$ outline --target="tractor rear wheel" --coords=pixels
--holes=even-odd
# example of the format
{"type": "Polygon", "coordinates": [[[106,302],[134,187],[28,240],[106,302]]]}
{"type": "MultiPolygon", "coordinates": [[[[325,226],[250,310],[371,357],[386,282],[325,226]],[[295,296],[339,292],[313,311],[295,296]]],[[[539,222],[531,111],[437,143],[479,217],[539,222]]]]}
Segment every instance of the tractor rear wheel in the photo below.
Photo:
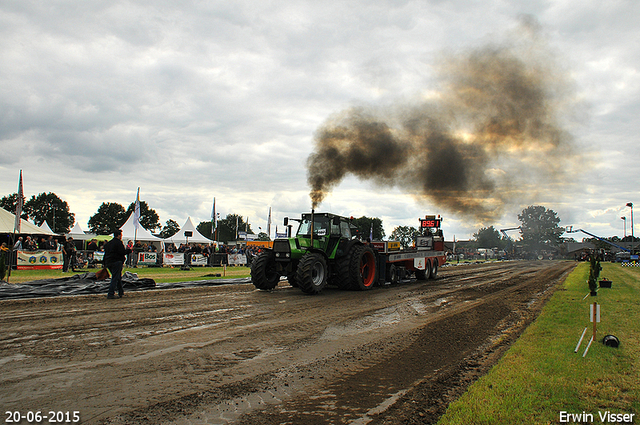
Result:
{"type": "Polygon", "coordinates": [[[251,278],[252,282],[257,289],[264,290],[271,290],[276,287],[280,279],[280,275],[276,269],[275,256],[273,252],[269,251],[261,252],[252,262],[251,269],[251,278]]]}
{"type": "Polygon", "coordinates": [[[377,270],[376,267],[376,259],[373,249],[367,246],[361,245],[357,245],[352,248],[351,255],[349,275],[351,282],[351,287],[356,290],[367,290],[372,288],[376,281],[377,270]]]}
{"type": "Polygon", "coordinates": [[[287,277],[288,283],[289,281],[290,286],[297,288],[299,286],[296,280],[296,274],[295,272],[290,274],[287,277]]]}
{"type": "Polygon", "coordinates": [[[327,263],[323,255],[315,252],[307,252],[302,258],[298,266],[295,280],[302,291],[309,294],[316,294],[320,293],[327,283],[328,275],[328,270],[327,263]]]}

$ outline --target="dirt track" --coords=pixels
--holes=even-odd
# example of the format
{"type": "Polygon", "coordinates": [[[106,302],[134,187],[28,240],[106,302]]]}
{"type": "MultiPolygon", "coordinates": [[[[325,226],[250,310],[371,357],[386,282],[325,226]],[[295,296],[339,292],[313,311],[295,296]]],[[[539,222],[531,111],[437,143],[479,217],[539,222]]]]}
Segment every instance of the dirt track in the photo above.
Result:
{"type": "Polygon", "coordinates": [[[230,423],[253,424],[287,423],[296,424],[398,424],[434,422],[464,389],[487,370],[533,319],[554,288],[575,265],[571,262],[511,262],[441,269],[436,281],[406,283],[365,292],[350,292],[328,289],[318,296],[308,296],[283,282],[272,292],[257,291],[249,284],[173,290],[130,292],[120,301],[94,295],[0,302],[0,400],[4,411],[79,411],[83,424],[230,423]]]}

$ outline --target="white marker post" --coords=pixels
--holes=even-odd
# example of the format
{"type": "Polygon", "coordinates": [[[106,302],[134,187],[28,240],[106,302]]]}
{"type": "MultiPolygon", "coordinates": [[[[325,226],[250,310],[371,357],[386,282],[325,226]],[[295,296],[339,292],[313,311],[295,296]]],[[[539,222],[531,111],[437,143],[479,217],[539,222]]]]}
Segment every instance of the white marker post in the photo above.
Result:
{"type": "Polygon", "coordinates": [[[574,353],[577,353],[585,335],[588,328],[589,327],[585,327],[580,338],[574,351],[574,353]]]}
{"type": "Polygon", "coordinates": [[[597,331],[596,326],[597,323],[600,322],[600,306],[595,301],[590,307],[590,320],[593,324],[593,334],[584,352],[583,357],[585,357],[590,347],[591,343],[595,340],[597,331]]]}

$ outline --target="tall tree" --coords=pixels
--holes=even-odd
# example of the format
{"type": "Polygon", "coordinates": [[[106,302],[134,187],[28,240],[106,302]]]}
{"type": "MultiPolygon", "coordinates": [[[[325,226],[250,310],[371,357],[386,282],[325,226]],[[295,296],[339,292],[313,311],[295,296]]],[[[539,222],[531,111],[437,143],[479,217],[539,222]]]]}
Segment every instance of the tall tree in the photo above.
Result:
{"type": "Polygon", "coordinates": [[[89,219],[88,223],[90,231],[97,234],[104,234],[102,235],[110,234],[121,227],[127,219],[127,215],[123,206],[117,203],[103,202],[96,213],[89,219]]]}
{"type": "Polygon", "coordinates": [[[360,237],[366,240],[370,235],[373,224],[373,240],[381,240],[385,237],[385,233],[382,224],[382,220],[379,218],[374,218],[363,216],[356,219],[351,220],[351,223],[357,227],[360,237]]]}
{"type": "Polygon", "coordinates": [[[547,247],[560,245],[562,241],[561,237],[565,229],[559,226],[560,220],[556,212],[543,206],[529,206],[522,211],[523,212],[517,216],[521,223],[522,242],[531,250],[538,250],[547,247]]]}
{"type": "MultiPolygon", "coordinates": [[[[162,227],[160,223],[158,214],[155,210],[150,208],[146,202],[147,201],[140,201],[140,223],[142,227],[150,231],[150,232],[154,232],[162,227]]],[[[126,216],[125,220],[134,212],[135,208],[135,201],[129,205],[126,211],[126,216]]]]}
{"type": "Polygon", "coordinates": [[[236,240],[237,231],[245,231],[246,228],[247,233],[253,233],[250,225],[247,225],[244,220],[243,217],[236,214],[228,214],[226,218],[218,220],[218,241],[227,242],[236,240]]]}
{"type": "Polygon", "coordinates": [[[475,239],[478,248],[485,248],[489,249],[496,248],[502,248],[506,245],[506,241],[502,238],[499,231],[492,226],[486,228],[480,228],[477,233],[474,233],[473,238],[475,239]]]}
{"type": "Polygon", "coordinates": [[[391,240],[400,242],[403,248],[407,248],[411,246],[417,236],[420,236],[420,232],[417,228],[410,226],[397,226],[392,232],[390,239],[391,240]]]}
{"type": "Polygon", "coordinates": [[[214,231],[215,231],[214,226],[213,226],[211,221],[203,221],[205,222],[200,222],[196,227],[197,230],[204,236],[211,239],[212,240],[214,240],[215,236],[214,231]]]}
{"type": "MultiPolygon", "coordinates": [[[[5,210],[15,214],[16,210],[17,202],[17,193],[13,193],[11,194],[0,198],[0,207],[4,208],[5,210]]],[[[26,220],[28,220],[28,215],[24,208],[20,217],[26,220]]]]}
{"type": "Polygon", "coordinates": [[[166,221],[166,224],[162,229],[158,236],[164,239],[170,237],[174,235],[180,230],[180,225],[174,220],[170,219],[166,221]]]}
{"type": "MultiPolygon", "coordinates": [[[[39,195],[31,197],[24,205],[22,211],[21,218],[25,219],[30,219],[38,226],[46,221],[55,233],[68,233],[75,222],[75,215],[69,211],[69,205],[63,200],[53,193],[40,193],[39,195]]],[[[15,213],[17,198],[17,193],[15,193],[0,199],[0,206],[13,213],[15,213]]]]}

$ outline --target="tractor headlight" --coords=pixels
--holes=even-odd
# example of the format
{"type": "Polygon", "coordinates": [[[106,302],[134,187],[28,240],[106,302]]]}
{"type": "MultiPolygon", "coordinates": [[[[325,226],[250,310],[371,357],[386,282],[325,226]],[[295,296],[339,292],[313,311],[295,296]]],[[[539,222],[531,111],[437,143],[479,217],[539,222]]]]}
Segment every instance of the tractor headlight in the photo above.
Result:
{"type": "Polygon", "coordinates": [[[280,257],[281,254],[278,252],[276,253],[275,254],[276,257],[280,257]]]}

